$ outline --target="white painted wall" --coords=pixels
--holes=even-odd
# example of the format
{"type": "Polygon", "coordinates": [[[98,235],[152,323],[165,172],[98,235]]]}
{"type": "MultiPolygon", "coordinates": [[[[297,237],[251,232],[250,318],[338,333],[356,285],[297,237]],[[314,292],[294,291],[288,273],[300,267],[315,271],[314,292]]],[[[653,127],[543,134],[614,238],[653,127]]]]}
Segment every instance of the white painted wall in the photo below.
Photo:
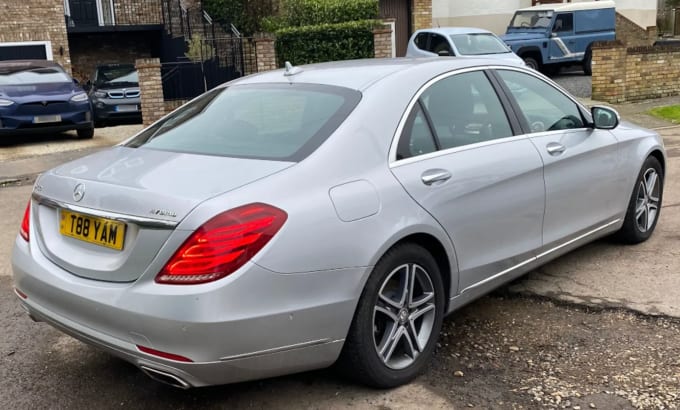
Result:
{"type": "MultiPolygon", "coordinates": [[[[531,7],[531,0],[432,0],[433,26],[468,26],[484,28],[500,34],[504,33],[508,23],[517,8],[531,7]]],[[[656,25],[657,2],[653,0],[615,0],[617,11],[643,27],[656,25]]],[[[590,0],[572,0],[572,2],[588,1],[590,0]]]]}

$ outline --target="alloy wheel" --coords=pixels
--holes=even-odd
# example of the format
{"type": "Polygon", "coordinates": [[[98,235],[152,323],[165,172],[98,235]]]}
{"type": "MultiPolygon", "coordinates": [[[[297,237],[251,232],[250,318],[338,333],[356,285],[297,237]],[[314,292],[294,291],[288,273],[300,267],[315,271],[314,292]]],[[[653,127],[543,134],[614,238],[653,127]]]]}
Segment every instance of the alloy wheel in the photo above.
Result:
{"type": "Polygon", "coordinates": [[[436,317],[435,294],[434,287],[429,273],[420,265],[413,263],[408,263],[399,266],[389,273],[383,282],[379,290],[373,313],[373,335],[374,345],[379,357],[386,366],[395,370],[403,369],[413,364],[426,347],[432,333],[436,317]]]}
{"type": "Polygon", "coordinates": [[[659,176],[655,169],[649,168],[644,174],[638,186],[636,199],[635,214],[636,226],[640,232],[646,232],[653,227],[658,214],[660,198],[660,188],[659,176]]]}

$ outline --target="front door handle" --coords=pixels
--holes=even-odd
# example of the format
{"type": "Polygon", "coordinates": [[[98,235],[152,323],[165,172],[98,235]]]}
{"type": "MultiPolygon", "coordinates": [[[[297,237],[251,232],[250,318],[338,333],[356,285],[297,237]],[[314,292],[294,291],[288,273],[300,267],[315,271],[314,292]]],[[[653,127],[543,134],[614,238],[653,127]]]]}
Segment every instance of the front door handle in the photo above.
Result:
{"type": "Polygon", "coordinates": [[[439,182],[443,182],[451,178],[451,173],[445,170],[441,169],[432,169],[426,171],[421,175],[421,179],[424,184],[429,186],[439,182]]]}
{"type": "Polygon", "coordinates": [[[553,156],[556,156],[561,154],[566,150],[565,146],[559,143],[555,142],[551,142],[546,145],[546,149],[549,154],[553,156]]]}

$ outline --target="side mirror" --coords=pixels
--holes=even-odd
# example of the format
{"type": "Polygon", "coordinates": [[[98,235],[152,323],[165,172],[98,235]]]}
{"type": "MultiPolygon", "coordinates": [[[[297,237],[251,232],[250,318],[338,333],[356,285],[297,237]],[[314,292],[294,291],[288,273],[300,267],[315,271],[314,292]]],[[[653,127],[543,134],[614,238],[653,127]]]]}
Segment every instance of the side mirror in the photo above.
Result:
{"type": "Polygon", "coordinates": [[[620,117],[617,111],[611,108],[602,106],[594,106],[591,108],[591,112],[593,120],[593,124],[594,128],[599,129],[605,129],[607,130],[616,128],[620,122],[620,117]]]}
{"type": "Polygon", "coordinates": [[[437,55],[441,57],[444,56],[450,56],[450,54],[448,50],[439,50],[437,53],[437,55]]]}
{"type": "Polygon", "coordinates": [[[77,79],[73,78],[72,77],[73,82],[75,85],[79,85],[79,81],[77,79]]]}

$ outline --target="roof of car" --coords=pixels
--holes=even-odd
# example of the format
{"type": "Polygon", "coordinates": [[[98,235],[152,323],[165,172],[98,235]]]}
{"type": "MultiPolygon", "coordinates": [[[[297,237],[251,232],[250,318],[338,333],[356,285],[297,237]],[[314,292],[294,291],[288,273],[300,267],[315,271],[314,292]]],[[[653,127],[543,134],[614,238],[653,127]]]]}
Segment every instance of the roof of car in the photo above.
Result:
{"type": "Polygon", "coordinates": [[[610,8],[615,8],[615,1],[606,0],[604,1],[595,1],[574,3],[550,4],[546,4],[520,9],[518,11],[552,10],[558,12],[588,10],[610,8]]]}
{"type": "Polygon", "coordinates": [[[490,31],[478,28],[468,27],[438,27],[436,28],[431,28],[418,30],[417,33],[424,32],[429,32],[438,33],[444,35],[472,34],[491,33],[490,31]]]}
{"type": "Polygon", "coordinates": [[[464,68],[477,66],[498,65],[517,66],[497,59],[481,58],[467,58],[463,59],[455,58],[429,57],[425,58],[384,58],[340,61],[299,66],[300,70],[297,74],[286,76],[283,69],[270,71],[242,78],[228,84],[267,83],[281,83],[292,82],[332,85],[363,91],[373,84],[401,71],[412,70],[426,66],[436,71],[444,72],[464,68]]]}

